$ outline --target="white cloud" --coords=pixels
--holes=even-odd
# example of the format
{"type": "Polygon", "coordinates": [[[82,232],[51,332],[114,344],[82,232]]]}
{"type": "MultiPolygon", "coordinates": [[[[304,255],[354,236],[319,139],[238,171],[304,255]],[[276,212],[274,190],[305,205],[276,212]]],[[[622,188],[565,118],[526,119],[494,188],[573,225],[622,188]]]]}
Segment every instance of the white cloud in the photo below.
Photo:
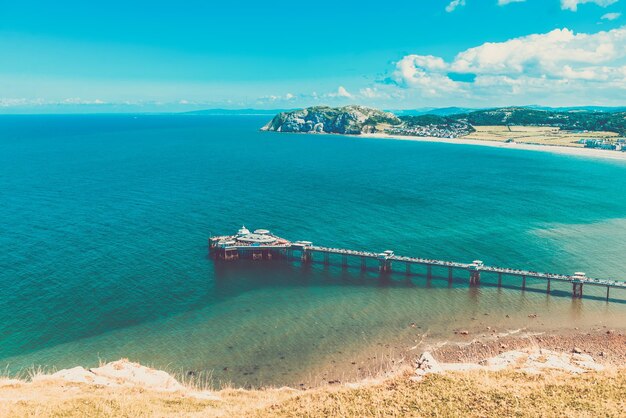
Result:
{"type": "Polygon", "coordinates": [[[76,105],[98,105],[111,104],[100,99],[93,99],[87,100],[79,98],[67,98],[59,100],[45,100],[41,98],[0,98],[0,107],[6,108],[15,107],[26,107],[49,106],[76,105]]]}
{"type": "Polygon", "coordinates": [[[561,9],[566,10],[577,11],[578,5],[588,3],[594,3],[599,6],[606,7],[612,5],[620,0],[561,0],[561,9]]]}
{"type": "Polygon", "coordinates": [[[351,98],[354,96],[347,91],[345,87],[341,86],[340,85],[336,94],[339,97],[347,98],[351,98]]]}
{"type": "Polygon", "coordinates": [[[446,12],[453,12],[457,8],[461,6],[465,6],[465,0],[453,0],[445,7],[446,12]]]}
{"type": "Polygon", "coordinates": [[[412,55],[408,55],[399,61],[391,77],[394,82],[401,86],[412,88],[418,88],[424,91],[424,93],[430,96],[437,96],[445,92],[450,92],[458,89],[458,84],[452,80],[446,75],[449,65],[441,58],[432,56],[412,55]]]}
{"type": "Polygon", "coordinates": [[[620,16],[621,18],[621,13],[615,12],[611,12],[613,13],[608,13],[604,14],[601,18],[603,20],[608,20],[610,21],[618,19],[620,16]]]}
{"type": "Polygon", "coordinates": [[[448,62],[439,57],[427,55],[407,55],[397,62],[389,78],[392,83],[423,98],[436,97],[454,99],[469,97],[477,100],[507,97],[545,97],[554,94],[579,98],[595,96],[601,98],[605,95],[614,97],[623,96],[626,91],[626,26],[616,29],[589,34],[577,33],[565,28],[541,34],[536,34],[515,38],[503,42],[487,43],[462,51],[448,62]]]}
{"type": "Polygon", "coordinates": [[[458,54],[451,65],[452,71],[468,73],[545,74],[557,76],[564,65],[595,65],[609,62],[626,56],[626,27],[594,34],[577,34],[567,29],[557,29],[545,34],[536,34],[512,39],[504,42],[494,43],[486,43],[478,47],[471,48],[458,54]]]}
{"type": "Polygon", "coordinates": [[[521,2],[525,2],[527,0],[498,0],[498,5],[501,6],[507,5],[513,3],[521,2]]]}
{"type": "Polygon", "coordinates": [[[316,104],[329,102],[336,103],[343,103],[347,100],[352,100],[357,101],[366,98],[372,98],[379,94],[379,97],[386,97],[381,93],[379,93],[377,88],[373,88],[361,89],[358,94],[353,94],[347,90],[344,86],[339,86],[336,90],[325,93],[319,93],[314,91],[310,93],[300,92],[295,94],[291,93],[287,93],[282,95],[268,95],[256,98],[256,105],[265,106],[275,106],[286,105],[293,106],[294,102],[303,103],[316,104]],[[372,97],[367,97],[368,93],[372,97]]]}
{"type": "Polygon", "coordinates": [[[362,98],[369,99],[389,99],[392,97],[391,96],[388,92],[382,91],[375,87],[374,88],[370,87],[368,87],[360,89],[359,94],[362,98]]]}
{"type": "MultiPolygon", "coordinates": [[[[346,98],[351,99],[355,97],[343,86],[339,86],[336,91],[328,93],[323,94],[321,97],[324,98],[339,99],[343,98],[344,99],[346,98]]],[[[313,96],[315,97],[319,97],[314,91],[313,96]]]]}
{"type": "Polygon", "coordinates": [[[285,102],[294,100],[297,97],[293,94],[291,93],[287,93],[284,95],[271,95],[263,96],[257,99],[257,103],[262,104],[266,103],[281,102],[285,102]]]}

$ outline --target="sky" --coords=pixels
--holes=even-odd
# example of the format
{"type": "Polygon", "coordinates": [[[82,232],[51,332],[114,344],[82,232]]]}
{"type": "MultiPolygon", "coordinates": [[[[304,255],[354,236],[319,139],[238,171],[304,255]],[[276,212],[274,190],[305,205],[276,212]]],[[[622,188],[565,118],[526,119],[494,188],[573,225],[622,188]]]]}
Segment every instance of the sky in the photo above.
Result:
{"type": "Polygon", "coordinates": [[[398,0],[391,2],[319,0],[310,2],[233,0],[216,3],[197,0],[162,1],[0,0],[0,113],[100,111],[179,111],[215,108],[283,109],[325,104],[335,106],[354,103],[388,109],[408,109],[455,106],[480,107],[519,105],[571,106],[587,105],[626,106],[626,0],[398,0]]]}

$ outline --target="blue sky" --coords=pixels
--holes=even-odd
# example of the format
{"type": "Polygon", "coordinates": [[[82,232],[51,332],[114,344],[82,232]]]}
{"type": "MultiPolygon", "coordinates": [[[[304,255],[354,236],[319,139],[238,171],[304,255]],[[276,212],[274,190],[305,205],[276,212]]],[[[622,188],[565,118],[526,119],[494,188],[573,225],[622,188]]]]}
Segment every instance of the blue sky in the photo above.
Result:
{"type": "Polygon", "coordinates": [[[272,1],[232,1],[217,5],[204,1],[64,1],[0,0],[0,112],[83,108],[93,111],[117,109],[182,110],[201,108],[289,108],[323,103],[333,105],[356,103],[393,109],[450,106],[490,106],[520,104],[566,105],[626,105],[626,0],[423,0],[380,2],[319,0],[314,2],[272,1]]]}

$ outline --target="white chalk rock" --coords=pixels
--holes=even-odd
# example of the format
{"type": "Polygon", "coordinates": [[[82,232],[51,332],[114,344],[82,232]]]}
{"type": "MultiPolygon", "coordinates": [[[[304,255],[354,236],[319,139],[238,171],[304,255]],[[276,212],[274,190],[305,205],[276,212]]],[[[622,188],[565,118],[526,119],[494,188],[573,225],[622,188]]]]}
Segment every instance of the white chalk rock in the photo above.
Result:
{"type": "Polygon", "coordinates": [[[138,386],[163,391],[182,391],[186,388],[166,372],[149,368],[133,362],[123,359],[105,365],[91,370],[96,376],[108,379],[124,386],[138,386]]]}
{"type": "Polygon", "coordinates": [[[444,370],[440,365],[429,352],[424,352],[421,356],[417,363],[416,373],[419,377],[427,374],[438,373],[442,373],[444,370]]]}
{"type": "Polygon", "coordinates": [[[44,375],[36,376],[32,381],[59,380],[68,382],[111,387],[139,387],[145,389],[164,392],[179,392],[185,396],[191,397],[203,400],[219,400],[219,398],[210,391],[195,391],[187,388],[166,372],[146,367],[126,359],[122,359],[93,369],[88,370],[82,367],[61,370],[51,375],[44,375]]]}
{"type": "Polygon", "coordinates": [[[33,381],[58,380],[75,383],[81,383],[93,385],[113,386],[117,386],[115,383],[106,378],[97,376],[90,371],[82,367],[73,367],[75,368],[61,370],[50,375],[41,375],[33,377],[33,381]]]}

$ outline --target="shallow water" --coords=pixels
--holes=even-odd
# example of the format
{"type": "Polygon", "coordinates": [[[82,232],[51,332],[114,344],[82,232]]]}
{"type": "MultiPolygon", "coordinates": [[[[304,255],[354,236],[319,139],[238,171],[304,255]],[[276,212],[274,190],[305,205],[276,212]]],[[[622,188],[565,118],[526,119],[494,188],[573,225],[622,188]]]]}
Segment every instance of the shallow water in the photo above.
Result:
{"type": "Polygon", "coordinates": [[[626,162],[598,160],[539,152],[392,140],[265,133],[257,131],[266,118],[237,116],[230,117],[101,115],[97,116],[0,116],[0,364],[14,371],[33,364],[61,368],[123,357],[171,370],[213,371],[214,379],[238,384],[295,384],[330,362],[347,362],[364,351],[387,344],[408,344],[426,329],[431,338],[450,338],[455,330],[482,327],[486,321],[502,330],[521,328],[546,329],[626,325],[626,303],[603,301],[604,289],[584,289],[589,298],[572,302],[568,285],[553,285],[553,294],[547,297],[543,282],[529,280],[526,293],[516,289],[519,279],[506,279],[504,289],[488,285],[497,279],[486,276],[482,288],[470,290],[461,272],[451,288],[446,281],[396,275],[381,279],[376,272],[292,263],[216,264],[207,257],[207,236],[232,232],[240,227],[267,228],[286,238],[311,240],[317,244],[375,251],[393,248],[398,254],[467,262],[479,258],[489,264],[565,273],[584,271],[596,277],[624,279],[626,244],[626,162]]]}

